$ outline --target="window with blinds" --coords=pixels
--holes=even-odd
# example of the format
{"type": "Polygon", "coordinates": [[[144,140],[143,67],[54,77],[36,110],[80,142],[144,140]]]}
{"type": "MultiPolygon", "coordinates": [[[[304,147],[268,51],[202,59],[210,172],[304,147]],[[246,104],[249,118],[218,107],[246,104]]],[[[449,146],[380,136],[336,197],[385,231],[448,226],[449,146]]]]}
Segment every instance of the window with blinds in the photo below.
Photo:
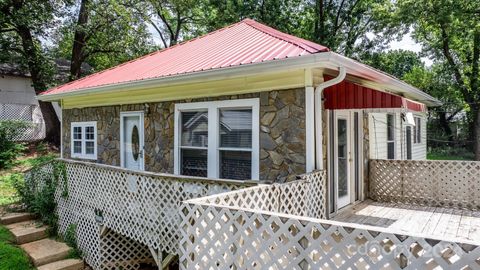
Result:
{"type": "Polygon", "coordinates": [[[259,99],[245,99],[243,100],[236,100],[190,103],[176,104],[176,134],[175,165],[175,173],[186,175],[216,178],[243,180],[258,179],[259,147],[259,99]]]}

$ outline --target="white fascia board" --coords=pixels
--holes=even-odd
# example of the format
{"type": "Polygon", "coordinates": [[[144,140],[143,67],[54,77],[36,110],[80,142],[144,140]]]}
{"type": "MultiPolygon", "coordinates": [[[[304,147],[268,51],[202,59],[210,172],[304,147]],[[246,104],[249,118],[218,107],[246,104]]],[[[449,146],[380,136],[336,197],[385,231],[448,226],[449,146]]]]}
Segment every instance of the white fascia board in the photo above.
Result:
{"type": "Polygon", "coordinates": [[[337,70],[340,65],[347,69],[347,73],[364,79],[375,84],[378,84],[379,90],[392,92],[398,94],[406,94],[419,101],[431,106],[441,105],[440,101],[412,86],[380,71],[351,59],[333,52],[323,52],[315,54],[263,62],[210,70],[142,80],[138,81],[132,81],[114,84],[55,94],[49,94],[37,96],[38,99],[44,101],[57,101],[63,98],[88,95],[100,92],[105,93],[113,91],[117,92],[144,89],[161,86],[167,86],[226,79],[284,71],[309,68],[324,68],[337,70]]]}

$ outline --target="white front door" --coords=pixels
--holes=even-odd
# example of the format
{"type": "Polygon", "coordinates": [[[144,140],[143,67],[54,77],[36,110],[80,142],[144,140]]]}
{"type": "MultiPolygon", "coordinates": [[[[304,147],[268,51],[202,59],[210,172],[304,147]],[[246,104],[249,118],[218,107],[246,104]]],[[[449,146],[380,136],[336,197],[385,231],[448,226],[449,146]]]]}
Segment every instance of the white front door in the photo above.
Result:
{"type": "Polygon", "coordinates": [[[121,162],[122,167],[134,170],[144,170],[144,137],[143,112],[126,112],[121,114],[121,162]]]}
{"type": "Polygon", "coordinates": [[[337,210],[351,203],[351,185],[350,181],[351,165],[350,163],[351,159],[351,141],[350,116],[349,112],[343,112],[337,111],[335,114],[334,151],[335,151],[334,155],[335,159],[334,161],[335,173],[335,178],[334,180],[337,203],[337,210]]]}

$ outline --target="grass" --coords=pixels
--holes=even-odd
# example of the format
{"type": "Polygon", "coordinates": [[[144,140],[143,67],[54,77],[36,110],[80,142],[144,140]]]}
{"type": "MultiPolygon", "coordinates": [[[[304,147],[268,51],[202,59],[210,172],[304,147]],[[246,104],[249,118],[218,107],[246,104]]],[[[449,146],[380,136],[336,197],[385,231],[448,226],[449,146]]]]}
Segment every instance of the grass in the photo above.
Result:
{"type": "MultiPolygon", "coordinates": [[[[37,148],[28,154],[19,157],[13,162],[9,168],[0,170],[0,214],[5,210],[7,205],[17,202],[19,199],[13,184],[17,180],[23,178],[22,171],[51,160],[57,157],[57,154],[53,152],[49,152],[43,149],[41,150],[37,148]]],[[[26,254],[17,246],[13,242],[13,237],[6,227],[0,225],[0,270],[31,270],[35,269],[31,264],[26,254]]]]}
{"type": "Polygon", "coordinates": [[[427,149],[429,150],[427,154],[427,159],[432,160],[474,160],[474,153],[463,147],[439,147],[435,148],[431,148],[427,149]]]}
{"type": "Polygon", "coordinates": [[[0,225],[0,270],[26,270],[35,269],[31,264],[26,254],[18,247],[14,245],[12,241],[13,237],[6,227],[0,225]]]}
{"type": "Polygon", "coordinates": [[[54,153],[45,153],[43,154],[39,154],[28,156],[23,156],[18,158],[9,169],[4,170],[0,170],[0,206],[9,204],[14,203],[18,201],[18,197],[14,188],[13,183],[17,180],[22,178],[22,171],[23,171],[32,167],[46,162],[52,160],[58,156],[54,153]]]}
{"type": "Polygon", "coordinates": [[[456,155],[452,155],[436,153],[428,153],[427,155],[427,159],[430,160],[473,160],[471,157],[467,156],[456,155]]]}

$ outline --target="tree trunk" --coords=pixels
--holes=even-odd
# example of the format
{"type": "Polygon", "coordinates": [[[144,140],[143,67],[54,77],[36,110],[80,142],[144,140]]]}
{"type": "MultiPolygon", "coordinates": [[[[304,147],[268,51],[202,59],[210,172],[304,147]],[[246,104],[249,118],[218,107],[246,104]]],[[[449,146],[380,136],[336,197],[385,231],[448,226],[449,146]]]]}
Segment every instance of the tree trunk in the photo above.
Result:
{"type": "Polygon", "coordinates": [[[56,113],[51,102],[45,102],[39,101],[39,103],[43,118],[45,122],[46,134],[45,140],[50,143],[56,146],[60,146],[60,123],[56,113]]]}
{"type": "Polygon", "coordinates": [[[480,161],[480,110],[477,105],[473,107],[475,108],[471,108],[474,116],[473,128],[474,138],[474,144],[475,160],[480,161]]]}
{"type": "Polygon", "coordinates": [[[446,114],[445,112],[438,112],[439,120],[440,127],[441,127],[448,139],[448,141],[453,142],[454,140],[454,138],[452,130],[447,119],[446,114]]]}
{"type": "MultiPolygon", "coordinates": [[[[24,56],[27,60],[33,86],[37,95],[46,90],[47,86],[45,71],[45,67],[41,66],[46,64],[41,53],[35,43],[35,41],[28,27],[24,25],[19,25],[17,28],[17,32],[21,38],[24,56]]],[[[39,101],[40,108],[45,122],[46,130],[46,141],[58,146],[60,145],[60,124],[57,116],[51,103],[47,103],[39,101]]]]}
{"type": "Polygon", "coordinates": [[[88,0],[82,0],[77,22],[73,43],[71,64],[70,71],[70,76],[69,80],[72,81],[80,78],[81,74],[81,66],[84,60],[84,49],[85,49],[87,33],[86,33],[84,28],[88,21],[88,0]]]}

